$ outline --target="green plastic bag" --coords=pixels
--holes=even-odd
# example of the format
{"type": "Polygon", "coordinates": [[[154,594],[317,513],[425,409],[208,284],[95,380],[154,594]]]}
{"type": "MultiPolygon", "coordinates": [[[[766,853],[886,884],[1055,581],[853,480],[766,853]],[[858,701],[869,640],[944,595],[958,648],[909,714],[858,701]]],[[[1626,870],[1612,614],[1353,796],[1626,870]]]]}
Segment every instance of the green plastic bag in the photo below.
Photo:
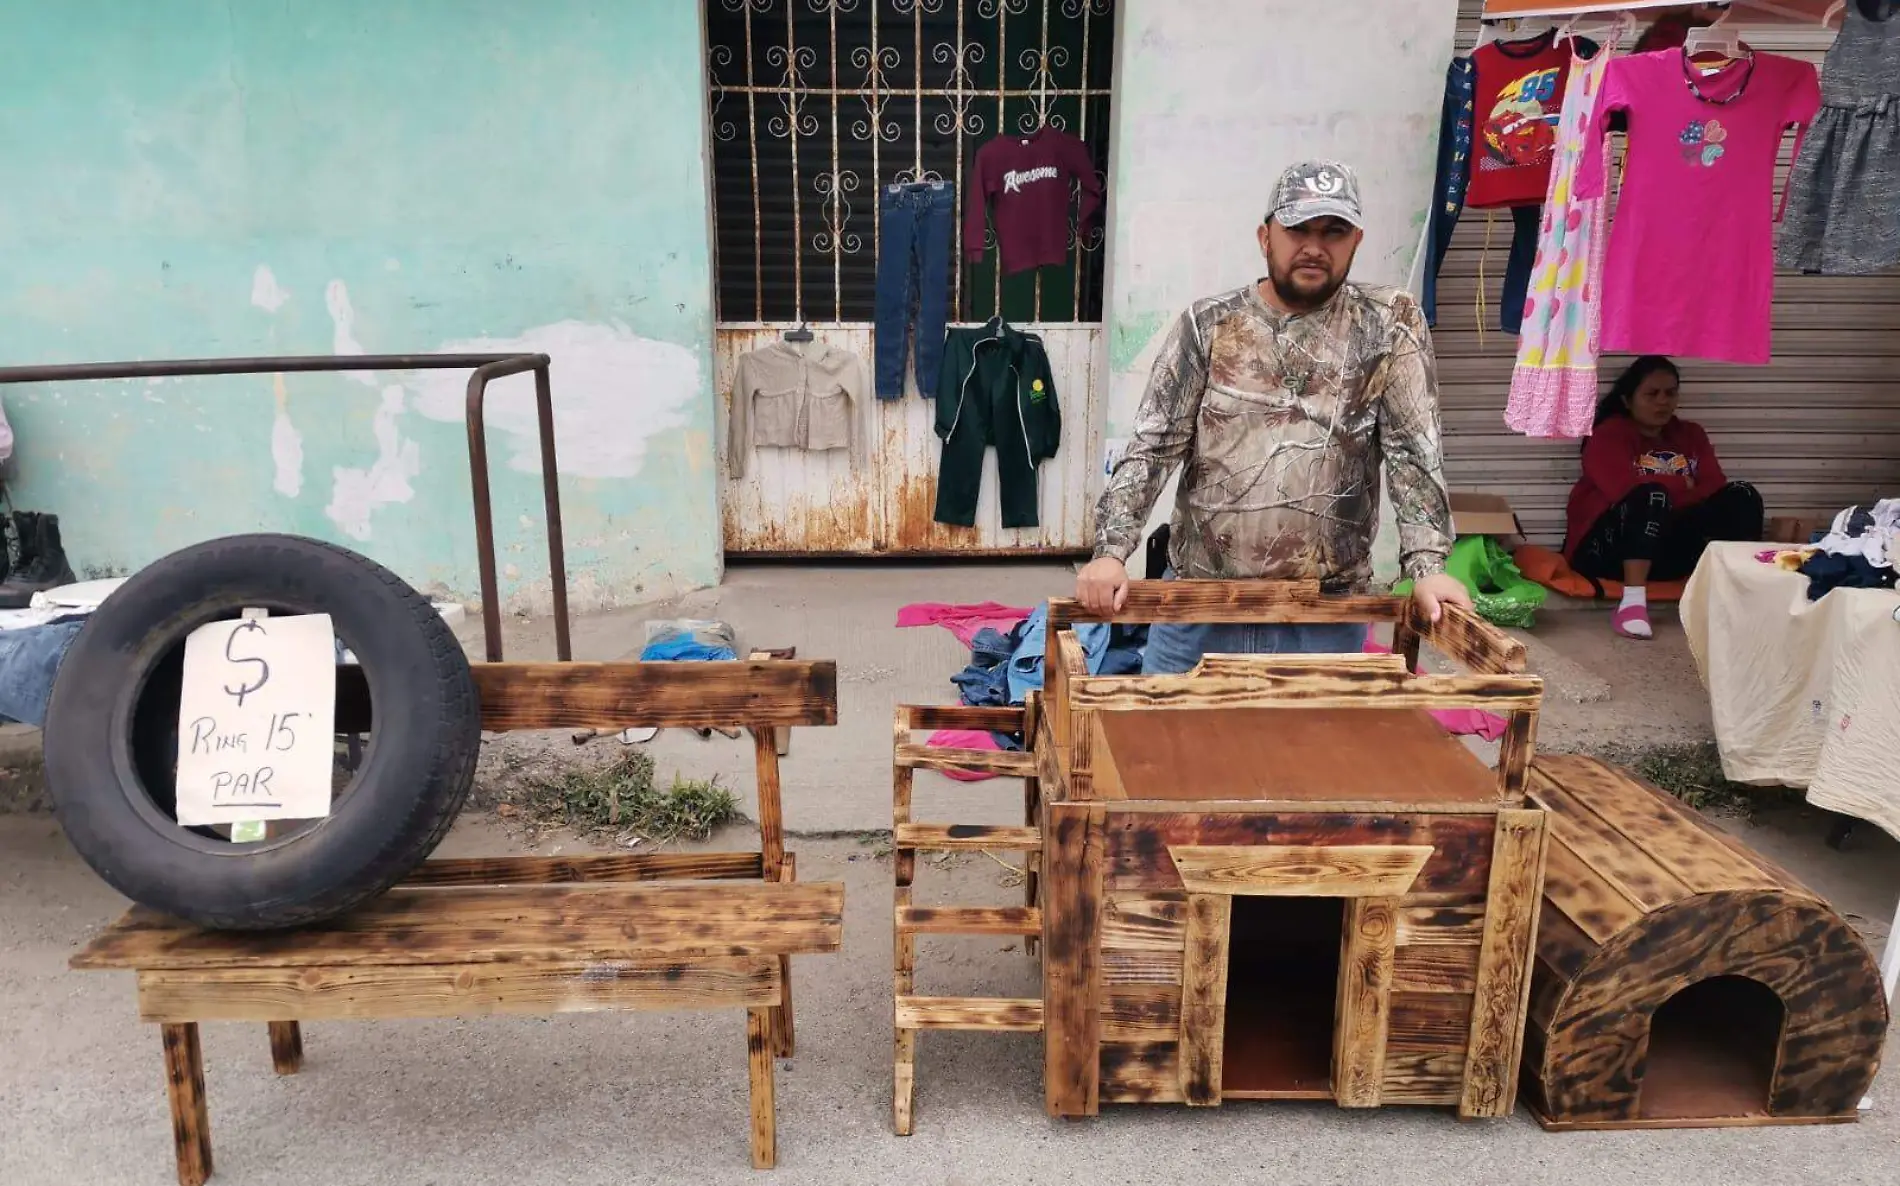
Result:
{"type": "MultiPolygon", "coordinates": [[[[1481,617],[1499,626],[1529,629],[1534,625],[1535,612],[1545,601],[1548,590],[1524,577],[1507,551],[1492,536],[1466,536],[1456,541],[1447,559],[1446,570],[1463,584],[1472,595],[1474,608],[1481,617]]],[[[1413,582],[1407,579],[1394,586],[1393,592],[1402,596],[1410,594],[1413,582]]]]}

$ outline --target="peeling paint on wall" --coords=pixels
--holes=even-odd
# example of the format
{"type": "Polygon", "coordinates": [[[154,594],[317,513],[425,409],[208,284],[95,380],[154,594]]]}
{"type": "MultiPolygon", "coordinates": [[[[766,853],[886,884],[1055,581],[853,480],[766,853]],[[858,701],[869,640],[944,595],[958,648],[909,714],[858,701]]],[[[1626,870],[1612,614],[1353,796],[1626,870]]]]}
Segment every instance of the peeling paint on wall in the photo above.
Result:
{"type": "MultiPolygon", "coordinates": [[[[441,352],[502,353],[547,353],[550,357],[558,466],[562,474],[592,478],[632,478],[639,475],[653,439],[693,425],[692,407],[706,387],[699,354],[676,344],[642,337],[623,325],[568,321],[535,327],[514,338],[476,338],[441,343],[441,352]]],[[[505,435],[508,466],[524,473],[540,473],[538,426],[532,374],[520,374],[491,383],[485,400],[485,417],[491,436],[505,435]]],[[[467,377],[459,372],[420,372],[413,378],[418,390],[417,409],[424,417],[461,424],[465,414],[467,377]]]]}
{"type": "MultiPolygon", "coordinates": [[[[358,355],[368,353],[354,335],[355,315],[347,288],[341,279],[332,279],[326,287],[325,304],[333,324],[333,337],[332,352],[338,355],[358,355]]],[[[377,381],[373,373],[366,371],[342,372],[346,377],[369,386],[375,386],[377,381]]]]}
{"type": "Polygon", "coordinates": [[[371,539],[371,516],[378,507],[410,501],[415,495],[410,481],[421,472],[420,450],[416,441],[402,438],[398,424],[404,412],[406,395],[401,385],[385,387],[372,425],[379,454],[367,469],[333,468],[333,496],[324,513],[355,540],[371,539]]]}
{"type": "Polygon", "coordinates": [[[290,299],[290,294],[279,286],[274,275],[266,265],[260,263],[254,272],[251,293],[251,303],[258,308],[274,313],[290,299]]]}
{"type": "Polygon", "coordinates": [[[289,417],[288,396],[283,375],[277,373],[273,378],[275,412],[272,426],[271,449],[274,467],[273,489],[280,494],[294,499],[301,493],[303,478],[303,451],[302,438],[289,417]]]}

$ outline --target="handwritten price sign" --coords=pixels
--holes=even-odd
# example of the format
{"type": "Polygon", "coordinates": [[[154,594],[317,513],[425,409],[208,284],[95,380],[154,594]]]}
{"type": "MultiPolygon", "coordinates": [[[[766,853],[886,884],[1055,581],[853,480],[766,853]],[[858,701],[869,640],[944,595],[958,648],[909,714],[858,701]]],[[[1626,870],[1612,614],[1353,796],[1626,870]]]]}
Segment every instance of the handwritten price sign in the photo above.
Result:
{"type": "Polygon", "coordinates": [[[334,753],[335,647],[332,620],[327,614],[253,618],[212,623],[195,630],[186,640],[178,733],[177,820],[183,826],[197,826],[327,817],[330,812],[334,753]]]}

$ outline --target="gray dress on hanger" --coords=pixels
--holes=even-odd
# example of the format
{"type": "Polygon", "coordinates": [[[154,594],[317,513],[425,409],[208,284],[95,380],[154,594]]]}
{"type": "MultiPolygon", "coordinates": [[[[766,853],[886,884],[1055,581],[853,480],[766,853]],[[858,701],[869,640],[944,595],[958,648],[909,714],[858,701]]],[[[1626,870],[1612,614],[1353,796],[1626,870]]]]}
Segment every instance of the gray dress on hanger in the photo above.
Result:
{"type": "Polygon", "coordinates": [[[1893,2],[1883,5],[1887,20],[1872,21],[1861,15],[1858,4],[1849,0],[1838,36],[1826,56],[1821,73],[1822,107],[1807,131],[1789,177],[1785,212],[1777,236],[1776,261],[1780,267],[1835,275],[1872,273],[1900,262],[1900,17],[1893,2]]]}

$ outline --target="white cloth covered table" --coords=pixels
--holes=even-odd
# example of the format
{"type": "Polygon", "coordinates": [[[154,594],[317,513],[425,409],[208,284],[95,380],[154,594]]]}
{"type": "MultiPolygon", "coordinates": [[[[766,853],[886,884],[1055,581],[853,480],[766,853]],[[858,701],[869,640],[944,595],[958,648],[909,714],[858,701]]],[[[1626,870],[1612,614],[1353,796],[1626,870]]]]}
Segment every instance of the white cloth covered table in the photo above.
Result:
{"type": "Polygon", "coordinates": [[[1805,788],[1810,804],[1871,823],[1900,838],[1900,591],[1839,587],[1813,603],[1807,599],[1808,577],[1755,559],[1770,544],[1717,542],[1709,546],[1686,588],[1679,608],[1690,647],[1709,696],[1724,775],[1737,782],[1805,788]]]}

